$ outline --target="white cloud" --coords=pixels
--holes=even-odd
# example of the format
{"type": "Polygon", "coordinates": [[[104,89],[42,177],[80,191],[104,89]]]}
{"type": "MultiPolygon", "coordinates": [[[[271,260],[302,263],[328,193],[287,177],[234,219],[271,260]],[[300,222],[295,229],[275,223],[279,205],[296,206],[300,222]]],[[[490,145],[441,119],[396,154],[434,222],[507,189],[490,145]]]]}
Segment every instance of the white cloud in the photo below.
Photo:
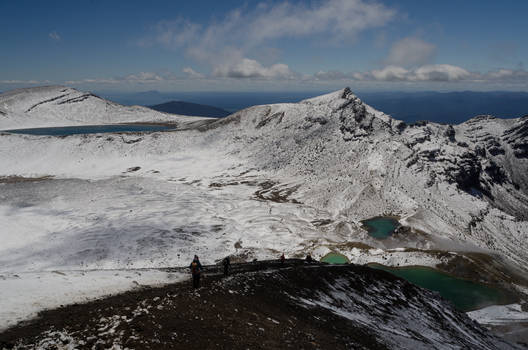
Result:
{"type": "Polygon", "coordinates": [[[289,36],[290,37],[306,36],[323,33],[331,33],[340,37],[353,36],[365,29],[383,26],[394,17],[395,11],[380,4],[356,0],[330,0],[317,3],[307,7],[303,4],[292,4],[288,2],[280,3],[272,6],[264,5],[259,6],[248,26],[248,37],[258,43],[265,40],[289,36]]]}
{"type": "Polygon", "coordinates": [[[498,69],[500,70],[492,71],[482,76],[484,80],[500,81],[513,82],[528,82],[528,71],[521,69],[516,70],[502,69],[498,69]]]}
{"type": "Polygon", "coordinates": [[[472,73],[460,67],[446,64],[438,64],[436,65],[424,65],[414,69],[407,69],[402,67],[391,65],[378,70],[374,70],[366,72],[355,72],[349,73],[335,72],[318,72],[313,76],[319,80],[340,80],[345,79],[359,81],[383,81],[392,82],[396,81],[403,82],[437,82],[474,81],[484,78],[482,74],[472,73]]]}
{"type": "Polygon", "coordinates": [[[460,67],[447,64],[437,64],[435,65],[427,65],[420,67],[412,72],[412,75],[410,76],[410,80],[421,81],[458,81],[467,79],[472,77],[472,74],[466,70],[460,67]]]}
{"type": "Polygon", "coordinates": [[[413,67],[425,64],[430,62],[436,50],[436,46],[417,38],[408,37],[398,41],[393,44],[385,61],[386,65],[391,65],[403,67],[413,67]]]}
{"type": "MultiPolygon", "coordinates": [[[[235,63],[217,66],[211,75],[204,75],[187,66],[182,71],[185,75],[178,75],[169,71],[155,73],[151,72],[142,72],[114,78],[92,78],[63,82],[67,85],[81,85],[85,84],[108,85],[138,85],[149,84],[153,86],[161,84],[184,83],[191,80],[204,82],[206,84],[225,84],[226,79],[250,80],[255,81],[289,83],[303,85],[317,82],[324,83],[338,82],[342,85],[357,82],[390,82],[421,83],[469,83],[484,86],[483,84],[506,84],[510,86],[528,87],[528,71],[520,69],[516,70],[502,69],[485,73],[475,72],[470,72],[463,68],[449,64],[426,65],[411,69],[395,66],[388,66],[382,69],[362,72],[320,71],[312,75],[299,74],[291,70],[287,65],[279,64],[265,66],[255,60],[244,58],[235,63]]],[[[22,85],[49,84],[49,81],[0,80],[0,84],[17,84],[22,85]]]]}
{"type": "Polygon", "coordinates": [[[240,78],[252,78],[275,79],[291,79],[297,75],[291,71],[287,65],[283,64],[275,64],[268,67],[263,66],[262,64],[255,60],[244,58],[237,62],[216,66],[213,72],[213,76],[217,77],[240,78]]]}
{"type": "Polygon", "coordinates": [[[201,79],[205,77],[203,74],[196,71],[190,67],[186,67],[182,69],[182,72],[186,74],[189,77],[187,78],[197,79],[201,79]]]}
{"type": "Polygon", "coordinates": [[[401,67],[395,66],[388,66],[380,70],[374,70],[370,72],[370,74],[374,80],[385,81],[402,81],[407,80],[409,75],[409,71],[401,67]]]}
{"type": "Polygon", "coordinates": [[[148,72],[139,72],[141,73],[127,75],[122,79],[128,82],[145,83],[152,83],[159,82],[165,80],[165,79],[156,73],[148,72]]]}
{"type": "Polygon", "coordinates": [[[61,40],[61,36],[55,31],[53,31],[48,34],[48,37],[54,41],[59,41],[61,40]]]}
{"type": "Polygon", "coordinates": [[[161,21],[152,28],[150,33],[138,41],[138,45],[145,47],[158,45],[175,50],[183,49],[187,56],[209,64],[215,76],[224,76],[244,78],[251,77],[281,77],[292,74],[285,64],[270,62],[270,67],[259,67],[261,49],[265,42],[286,37],[294,38],[305,37],[311,40],[331,41],[352,40],[360,31],[383,26],[395,17],[396,12],[381,4],[359,0],[326,0],[314,2],[310,4],[282,2],[273,4],[261,3],[253,8],[246,7],[232,11],[222,18],[203,26],[181,18],[171,21],[161,21]]]}
{"type": "Polygon", "coordinates": [[[240,9],[233,10],[221,20],[213,22],[207,26],[202,26],[182,18],[171,21],[160,21],[152,29],[152,33],[148,36],[139,40],[139,45],[146,46],[156,43],[169,48],[179,48],[187,45],[191,47],[206,49],[211,53],[213,48],[217,49],[228,46],[241,48],[260,46],[263,41],[286,37],[292,37],[311,36],[319,34],[331,34],[342,38],[353,36],[366,29],[383,26],[393,19],[397,12],[378,3],[366,2],[362,0],[327,0],[313,3],[310,7],[302,3],[294,4],[286,2],[271,5],[266,3],[261,3],[252,10],[240,9]]]}

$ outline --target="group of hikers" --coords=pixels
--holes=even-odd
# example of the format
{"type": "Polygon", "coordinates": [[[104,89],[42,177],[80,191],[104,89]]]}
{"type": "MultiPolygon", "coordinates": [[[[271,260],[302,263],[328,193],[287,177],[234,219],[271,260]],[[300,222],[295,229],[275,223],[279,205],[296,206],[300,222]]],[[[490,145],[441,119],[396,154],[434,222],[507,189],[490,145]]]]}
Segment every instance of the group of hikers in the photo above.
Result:
{"type": "MultiPolygon", "coordinates": [[[[200,287],[200,277],[203,270],[202,264],[201,264],[198,256],[195,254],[193,260],[189,266],[191,271],[193,288],[196,289],[200,287]]],[[[228,276],[231,265],[229,256],[228,256],[222,260],[223,270],[224,277],[228,276]]],[[[286,259],[284,253],[279,258],[281,265],[284,265],[286,259]]],[[[308,254],[305,261],[309,263],[313,262],[312,257],[308,254]]]]}
{"type": "MultiPolygon", "coordinates": [[[[193,286],[195,289],[200,287],[200,277],[203,270],[203,268],[201,264],[197,255],[195,255],[192,262],[191,261],[190,267],[192,276],[193,286]]],[[[224,276],[228,276],[230,265],[230,257],[225,257],[222,263],[224,276]]]]}

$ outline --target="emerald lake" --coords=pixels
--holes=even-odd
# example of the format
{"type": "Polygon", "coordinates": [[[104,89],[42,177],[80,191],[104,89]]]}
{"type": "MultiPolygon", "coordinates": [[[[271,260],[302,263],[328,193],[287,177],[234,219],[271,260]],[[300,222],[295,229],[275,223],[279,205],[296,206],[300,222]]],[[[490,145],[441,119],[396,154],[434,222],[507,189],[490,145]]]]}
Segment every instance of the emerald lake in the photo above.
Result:
{"type": "Polygon", "coordinates": [[[347,257],[341,254],[337,253],[331,252],[322,257],[320,261],[323,262],[333,264],[344,264],[349,263],[349,261],[347,257]]]}
{"type": "Polygon", "coordinates": [[[421,287],[431,290],[439,292],[441,296],[452,302],[457,309],[466,312],[492,305],[509,303],[514,301],[513,295],[508,291],[486,285],[455,277],[432,268],[420,266],[406,267],[392,267],[376,264],[368,264],[371,268],[383,270],[402,278],[421,287]]]}
{"type": "Polygon", "coordinates": [[[399,221],[394,218],[390,217],[377,217],[361,221],[363,225],[366,229],[371,237],[378,239],[384,239],[390,236],[399,225],[399,221]]]}

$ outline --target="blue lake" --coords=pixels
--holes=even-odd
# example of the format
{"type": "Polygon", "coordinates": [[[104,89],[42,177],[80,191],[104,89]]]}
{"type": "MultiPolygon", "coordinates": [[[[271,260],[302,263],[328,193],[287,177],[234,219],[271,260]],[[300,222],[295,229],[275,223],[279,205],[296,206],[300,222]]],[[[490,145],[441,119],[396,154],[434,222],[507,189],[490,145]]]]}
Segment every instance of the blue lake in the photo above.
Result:
{"type": "Polygon", "coordinates": [[[3,132],[21,134],[38,135],[59,136],[63,136],[79,134],[110,133],[137,132],[146,132],[167,131],[175,128],[176,127],[171,125],[141,124],[114,124],[112,125],[90,125],[78,126],[56,127],[33,128],[21,129],[3,130],[3,132]]]}

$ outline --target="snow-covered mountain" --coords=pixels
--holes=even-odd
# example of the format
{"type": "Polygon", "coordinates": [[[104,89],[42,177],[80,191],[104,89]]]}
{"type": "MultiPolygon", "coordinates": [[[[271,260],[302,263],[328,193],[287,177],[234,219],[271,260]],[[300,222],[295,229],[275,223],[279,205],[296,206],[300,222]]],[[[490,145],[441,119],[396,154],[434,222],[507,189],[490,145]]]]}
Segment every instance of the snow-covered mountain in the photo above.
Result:
{"type": "MultiPolygon", "coordinates": [[[[347,89],[298,103],[257,106],[241,111],[221,120],[208,120],[205,126],[185,131],[104,138],[99,135],[72,136],[67,138],[3,135],[0,141],[3,147],[1,176],[53,176],[63,178],[100,179],[119,175],[138,165],[141,170],[128,174],[138,181],[181,179],[196,181],[191,188],[213,193],[229,192],[229,186],[248,193],[248,199],[257,190],[256,198],[274,204],[293,204],[304,211],[311,210],[309,221],[325,220],[322,226],[309,224],[312,228],[300,233],[297,227],[289,231],[300,240],[297,250],[306,250],[301,241],[312,238],[309,232],[323,233],[339,241],[356,239],[380,247],[359,228],[359,221],[380,214],[400,215],[402,223],[422,232],[427,236],[425,248],[439,247],[445,239],[500,253],[523,269],[527,266],[528,236],[528,149],[528,118],[503,120],[483,115],[457,126],[428,123],[407,125],[365,105],[347,89]],[[247,181],[249,176],[254,176],[251,185],[247,181]]],[[[72,121],[65,109],[85,110],[80,121],[92,124],[107,120],[144,120],[149,116],[164,116],[141,108],[128,109],[71,89],[37,88],[0,95],[1,104],[11,118],[22,110],[40,111],[38,125],[44,120],[63,125],[72,121]],[[68,92],[79,102],[59,104],[68,92]],[[105,114],[94,113],[102,106],[115,111],[105,114]]],[[[255,241],[251,246],[258,250],[263,247],[255,241]]]]}
{"type": "Polygon", "coordinates": [[[69,126],[80,125],[137,122],[177,122],[183,119],[178,116],[170,115],[139,106],[124,106],[101,98],[89,92],[82,92],[75,89],[61,86],[48,86],[13,90],[0,95],[0,130],[31,127],[69,126]]]}
{"type": "MultiPolygon", "coordinates": [[[[462,266],[483,269],[500,265],[528,271],[528,117],[504,120],[482,115],[459,125],[424,123],[408,125],[362,103],[348,88],[298,103],[254,106],[222,119],[203,119],[198,125],[178,131],[121,135],[99,134],[62,137],[0,134],[0,254],[0,270],[11,276],[21,271],[182,266],[197,252],[205,263],[212,263],[229,254],[240,260],[276,257],[282,252],[296,257],[311,253],[316,259],[331,251],[340,252],[356,263],[378,262],[388,265],[437,265],[462,260],[462,266]],[[397,215],[405,229],[387,241],[371,238],[359,221],[379,215],[397,215]],[[466,252],[488,255],[493,263],[482,264],[466,252]]],[[[138,107],[123,107],[71,89],[51,87],[0,94],[0,128],[85,124],[131,121],[167,121],[171,116],[138,107]]],[[[508,282],[521,292],[527,292],[525,280],[498,269],[495,282],[508,282]]],[[[486,280],[491,277],[474,273],[475,280],[486,280]]]]}
{"type": "Polygon", "coordinates": [[[358,229],[353,225],[363,219],[386,213],[402,216],[402,222],[435,237],[471,243],[485,249],[499,252],[526,269],[528,242],[528,117],[506,120],[481,115],[459,125],[446,125],[431,123],[407,125],[365,105],[347,89],[298,103],[254,107],[240,112],[226,119],[208,125],[209,132],[228,140],[231,151],[242,156],[259,169],[269,171],[288,180],[295,200],[311,207],[328,210],[335,224],[330,229],[336,229],[339,223],[351,224],[351,232],[358,229]]]}

